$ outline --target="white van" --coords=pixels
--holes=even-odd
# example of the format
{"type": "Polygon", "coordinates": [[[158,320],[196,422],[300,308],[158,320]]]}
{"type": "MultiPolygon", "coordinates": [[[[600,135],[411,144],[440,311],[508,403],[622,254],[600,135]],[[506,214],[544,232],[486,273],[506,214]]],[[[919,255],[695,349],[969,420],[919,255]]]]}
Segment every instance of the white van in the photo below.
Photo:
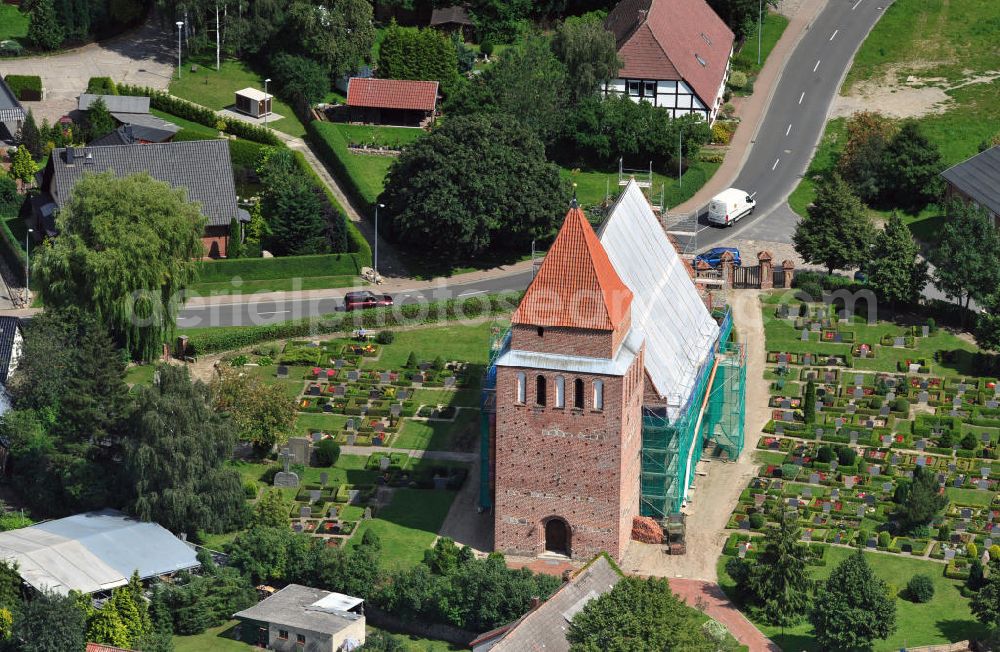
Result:
{"type": "Polygon", "coordinates": [[[746,215],[750,214],[754,211],[756,203],[752,195],[735,188],[729,188],[714,197],[709,205],[708,219],[710,223],[726,226],[730,226],[746,215]]]}

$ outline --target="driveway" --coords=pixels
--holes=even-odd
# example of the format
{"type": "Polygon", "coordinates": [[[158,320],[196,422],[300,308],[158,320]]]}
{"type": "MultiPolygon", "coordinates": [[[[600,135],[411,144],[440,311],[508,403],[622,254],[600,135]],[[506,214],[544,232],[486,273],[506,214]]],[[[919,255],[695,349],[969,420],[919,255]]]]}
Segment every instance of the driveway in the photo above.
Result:
{"type": "Polygon", "coordinates": [[[174,27],[161,27],[156,20],[151,20],[137,29],[105,41],[86,45],[79,48],[55,54],[0,60],[0,74],[37,75],[41,77],[45,96],[42,102],[24,102],[25,109],[32,109],[39,123],[43,118],[53,122],[75,108],[77,95],[85,91],[90,77],[109,76],[117,82],[166,89],[175,70],[176,54],[176,32],[169,31],[174,27]]]}

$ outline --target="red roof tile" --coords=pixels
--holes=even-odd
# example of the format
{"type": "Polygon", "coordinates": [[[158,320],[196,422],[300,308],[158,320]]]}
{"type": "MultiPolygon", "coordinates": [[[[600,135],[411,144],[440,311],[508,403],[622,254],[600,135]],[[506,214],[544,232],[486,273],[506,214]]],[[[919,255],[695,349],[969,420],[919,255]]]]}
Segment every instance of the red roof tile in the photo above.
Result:
{"type": "Polygon", "coordinates": [[[438,81],[420,81],[367,78],[351,78],[348,85],[347,104],[349,106],[390,109],[398,109],[434,111],[436,104],[438,81]]]}
{"type": "Polygon", "coordinates": [[[614,269],[607,254],[581,209],[575,206],[569,211],[535,278],[529,286],[512,318],[514,323],[542,326],[559,326],[613,331],[621,324],[630,306],[633,296],[614,269]]]}
{"type": "Polygon", "coordinates": [[[704,0],[622,0],[606,18],[605,27],[614,33],[624,65],[618,76],[622,78],[668,80],[682,78],[709,107],[715,99],[725,76],[735,35],[704,0]]]}
{"type": "Polygon", "coordinates": [[[108,646],[101,644],[87,642],[86,647],[86,652],[134,652],[123,648],[108,646]]]}

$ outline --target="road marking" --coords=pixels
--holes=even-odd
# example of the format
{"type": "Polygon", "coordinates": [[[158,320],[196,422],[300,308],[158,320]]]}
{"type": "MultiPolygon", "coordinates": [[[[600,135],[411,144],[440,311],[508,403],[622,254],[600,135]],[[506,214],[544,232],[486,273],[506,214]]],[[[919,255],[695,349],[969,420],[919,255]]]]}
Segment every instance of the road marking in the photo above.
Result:
{"type": "Polygon", "coordinates": [[[458,294],[459,297],[476,295],[481,294],[488,292],[487,290],[482,290],[480,291],[474,291],[463,293],[458,294]]]}
{"type": "Polygon", "coordinates": [[[272,311],[258,312],[257,315],[262,317],[264,316],[280,314],[290,313],[290,310],[284,310],[282,311],[272,311]]]}
{"type": "Polygon", "coordinates": [[[816,72],[820,64],[821,60],[817,60],[817,61],[814,67],[813,72],[816,72]]]}
{"type": "Polygon", "coordinates": [[[786,130],[786,134],[784,135],[788,136],[790,133],[791,128],[792,126],[790,122],[786,130]]]}
{"type": "Polygon", "coordinates": [[[805,93],[803,91],[798,102],[798,104],[800,104],[801,105],[803,101],[805,93]]]}
{"type": "Polygon", "coordinates": [[[857,0],[857,1],[852,7],[852,11],[856,9],[861,3],[864,0],[857,0]]]}
{"type": "Polygon", "coordinates": [[[780,160],[780,158],[777,158],[774,163],[772,167],[772,171],[775,170],[780,160]]]}
{"type": "Polygon", "coordinates": [[[829,40],[832,41],[836,36],[839,32],[839,30],[835,30],[831,36],[829,40]]]}

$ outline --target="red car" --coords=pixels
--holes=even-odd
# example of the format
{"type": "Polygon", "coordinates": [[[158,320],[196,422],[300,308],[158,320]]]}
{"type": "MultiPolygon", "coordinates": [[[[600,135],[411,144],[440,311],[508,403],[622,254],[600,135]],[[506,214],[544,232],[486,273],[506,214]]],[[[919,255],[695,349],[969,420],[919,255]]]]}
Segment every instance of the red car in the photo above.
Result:
{"type": "Polygon", "coordinates": [[[344,298],[345,310],[348,311],[378,307],[393,306],[393,298],[389,295],[377,295],[369,291],[348,292],[344,298]]]}

